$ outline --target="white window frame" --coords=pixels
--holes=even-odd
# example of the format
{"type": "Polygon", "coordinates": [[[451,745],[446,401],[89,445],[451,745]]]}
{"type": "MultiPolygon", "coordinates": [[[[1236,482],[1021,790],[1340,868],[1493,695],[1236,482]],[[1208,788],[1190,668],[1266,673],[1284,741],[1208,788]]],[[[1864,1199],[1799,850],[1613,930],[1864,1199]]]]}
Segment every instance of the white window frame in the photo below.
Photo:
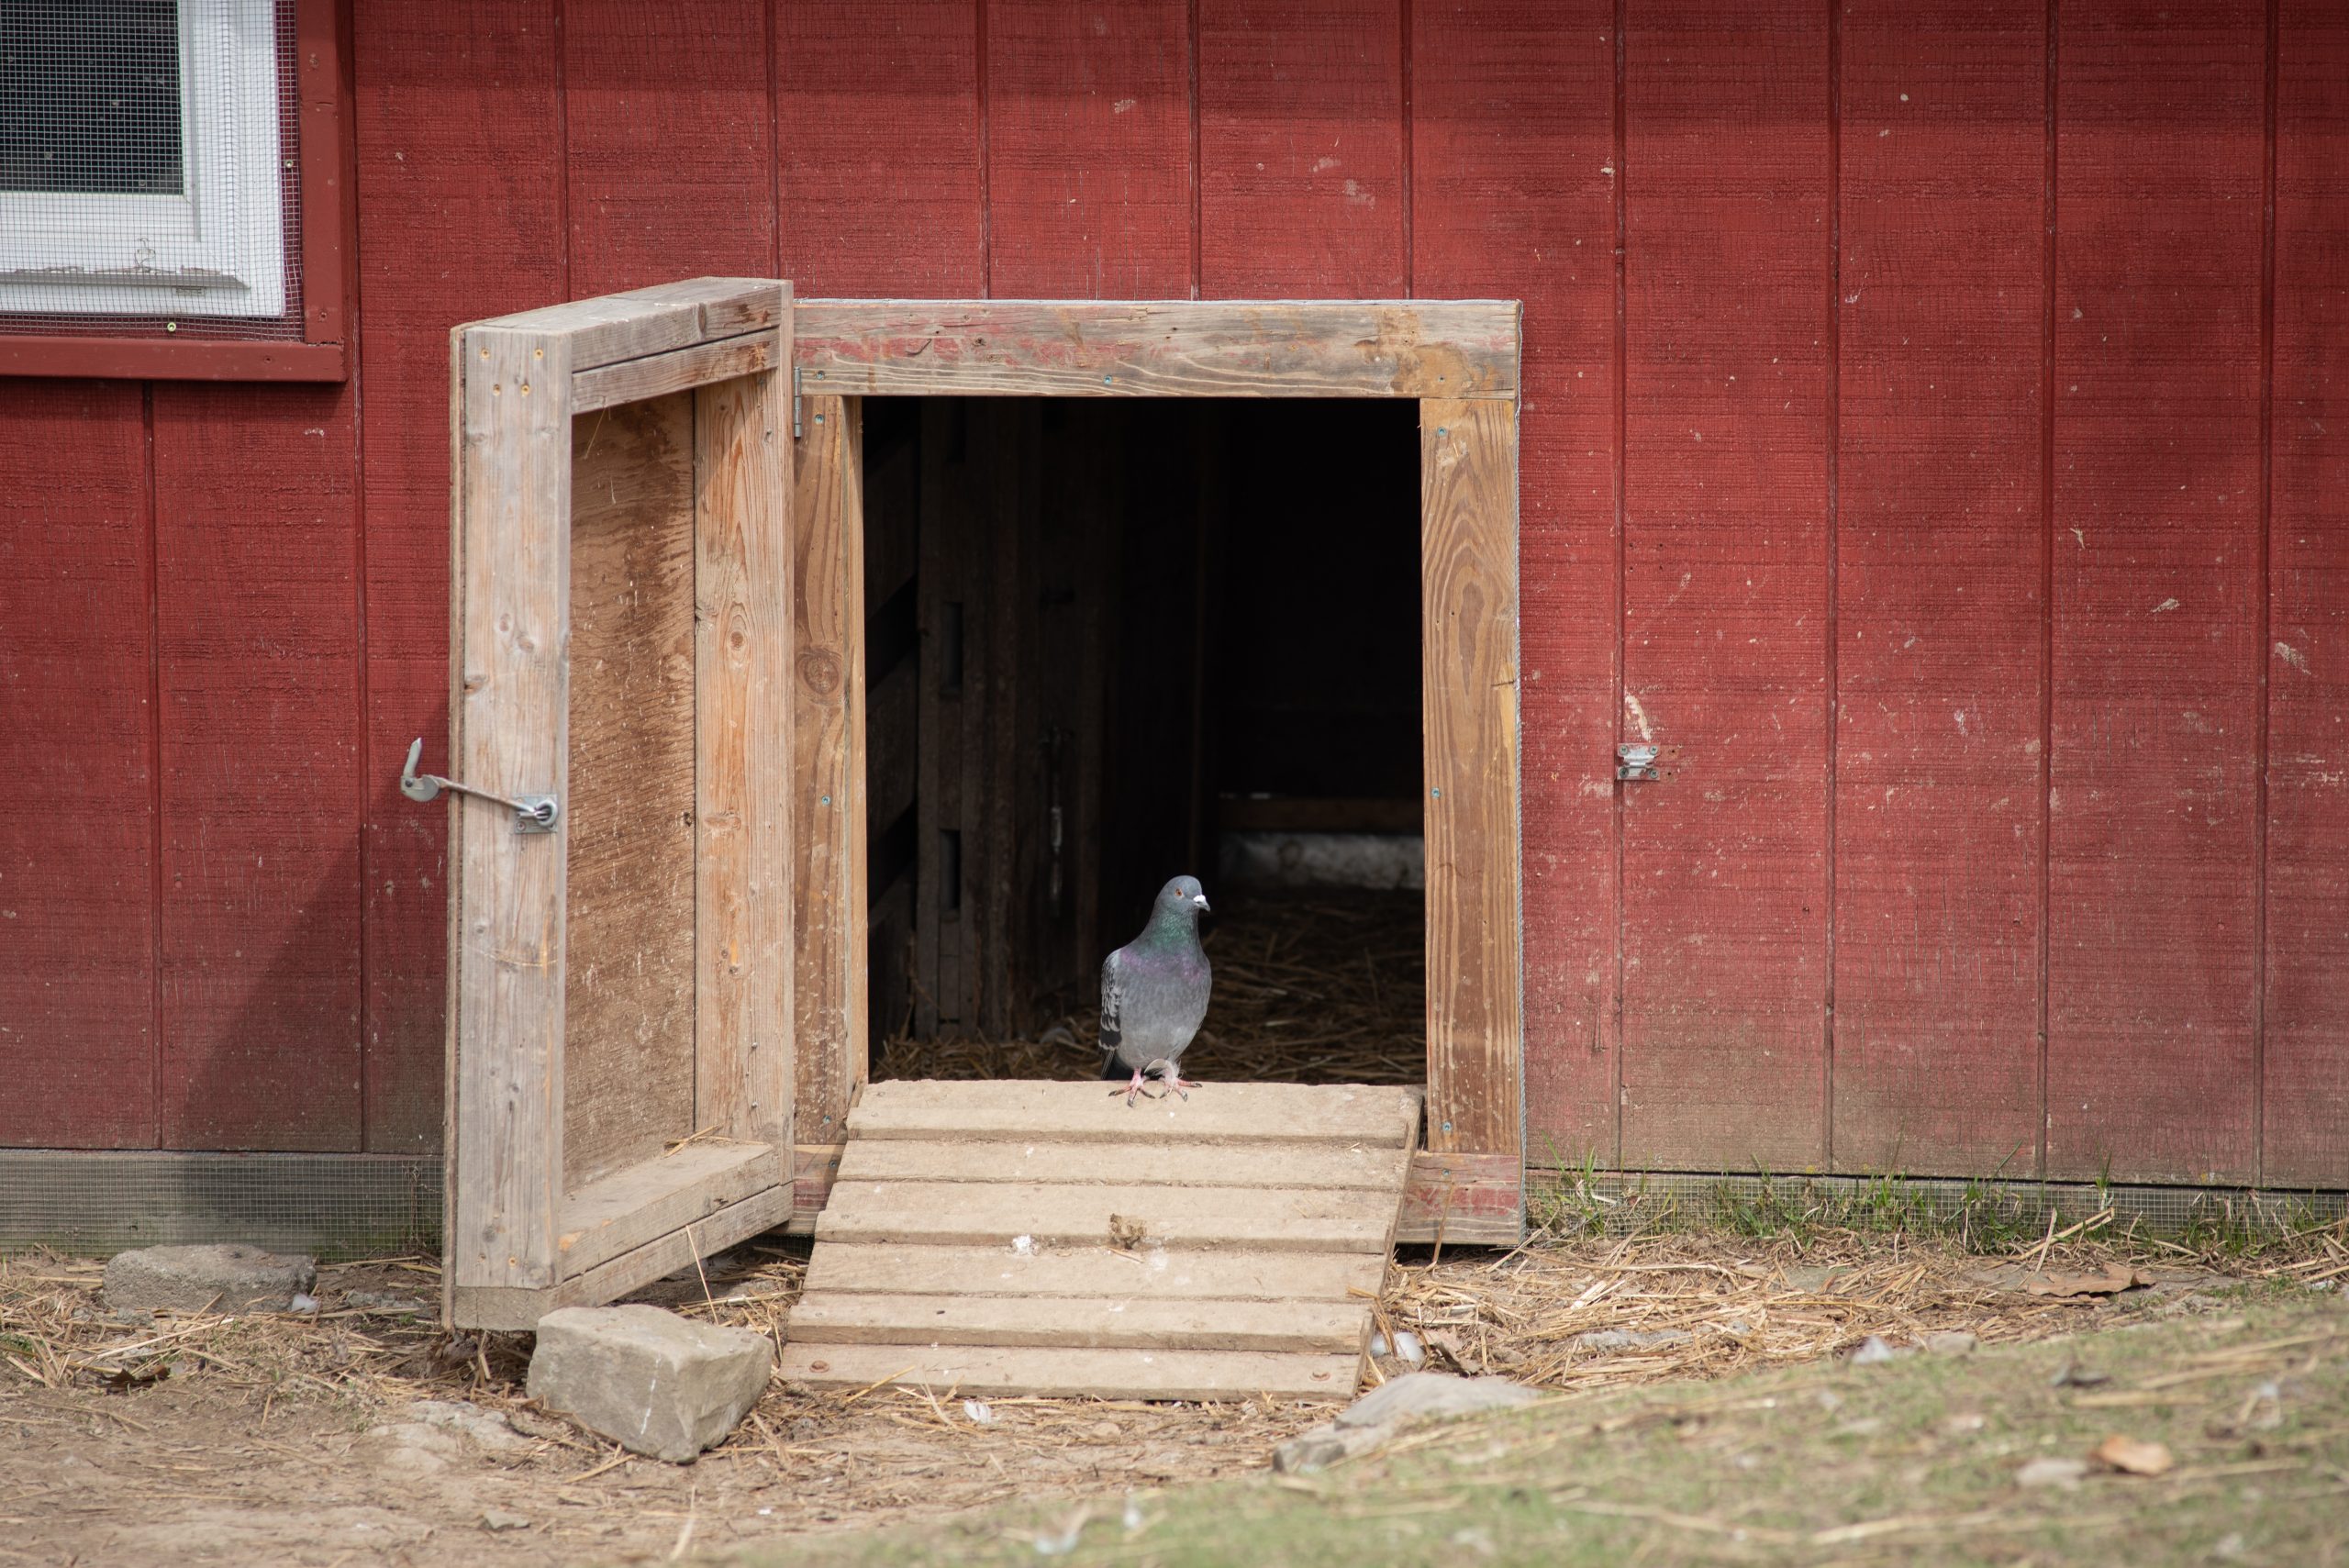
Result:
{"type": "Polygon", "coordinates": [[[275,0],[178,0],[184,194],[173,195],[0,192],[0,312],[163,317],[280,317],[288,308],[275,0]]]}

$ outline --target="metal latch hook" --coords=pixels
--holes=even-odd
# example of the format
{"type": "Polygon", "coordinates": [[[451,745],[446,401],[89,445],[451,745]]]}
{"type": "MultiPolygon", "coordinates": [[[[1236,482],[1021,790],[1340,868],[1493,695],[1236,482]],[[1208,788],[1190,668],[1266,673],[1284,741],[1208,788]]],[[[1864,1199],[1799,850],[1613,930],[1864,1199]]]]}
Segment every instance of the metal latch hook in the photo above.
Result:
{"type": "Polygon", "coordinates": [[[1623,781],[1652,781],[1660,777],[1657,763],[1661,748],[1654,744],[1618,744],[1617,751],[1619,760],[1615,778],[1623,781]]]}
{"type": "Polygon", "coordinates": [[[443,789],[474,796],[507,806],[517,813],[517,832],[547,834],[554,829],[561,815],[556,798],[550,795],[528,795],[511,798],[440,776],[416,772],[424,742],[420,737],[411,743],[399,782],[400,791],[410,799],[427,803],[436,799],[443,789]]]}

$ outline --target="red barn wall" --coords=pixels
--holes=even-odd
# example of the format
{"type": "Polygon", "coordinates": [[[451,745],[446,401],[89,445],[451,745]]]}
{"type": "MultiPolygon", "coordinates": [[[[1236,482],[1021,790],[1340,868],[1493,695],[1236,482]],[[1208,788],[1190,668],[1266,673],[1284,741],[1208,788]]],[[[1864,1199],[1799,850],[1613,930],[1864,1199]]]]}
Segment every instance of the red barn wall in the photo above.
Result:
{"type": "Polygon", "coordinates": [[[407,740],[446,733],[446,331],[453,322],[700,272],[784,274],[809,296],[1514,296],[1525,301],[1522,674],[1529,1121],[1535,1154],[1649,1167],[1820,1169],[2349,1185],[2349,14],[2321,0],[2192,0],[2158,14],[2114,0],[1876,0],[1753,5],[1687,0],[1134,0],[1134,4],[526,0],[448,7],[357,4],[359,338],[347,386],[0,380],[0,1145],[429,1152],[440,1127],[442,821],[392,787],[407,740]],[[1680,749],[1675,778],[1618,789],[1612,747],[1644,736],[1680,749]]]}

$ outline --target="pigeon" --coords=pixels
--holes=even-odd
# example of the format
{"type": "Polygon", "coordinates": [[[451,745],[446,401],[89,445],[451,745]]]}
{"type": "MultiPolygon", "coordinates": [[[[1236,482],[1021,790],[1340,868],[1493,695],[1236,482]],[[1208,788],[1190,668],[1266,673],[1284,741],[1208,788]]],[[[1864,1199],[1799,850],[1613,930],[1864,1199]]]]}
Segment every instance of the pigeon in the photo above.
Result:
{"type": "Polygon", "coordinates": [[[1169,881],[1157,895],[1148,925],[1133,941],[1109,953],[1102,967],[1100,1042],[1108,1054],[1102,1076],[1114,1082],[1127,1071],[1132,1075],[1123,1091],[1130,1106],[1153,1073],[1178,1095],[1197,1085],[1179,1077],[1178,1062],[1208,1010],[1211,979],[1209,964],[1197,939],[1197,916],[1210,907],[1198,882],[1186,874],[1169,881]]]}

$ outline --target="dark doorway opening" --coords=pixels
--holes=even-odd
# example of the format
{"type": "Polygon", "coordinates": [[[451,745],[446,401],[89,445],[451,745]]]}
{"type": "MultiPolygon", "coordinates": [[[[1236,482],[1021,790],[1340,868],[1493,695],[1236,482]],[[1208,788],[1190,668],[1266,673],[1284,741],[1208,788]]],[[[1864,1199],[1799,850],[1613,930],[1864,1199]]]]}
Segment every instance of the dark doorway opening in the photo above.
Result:
{"type": "Polygon", "coordinates": [[[1426,1074],[1421,812],[1419,439],[1415,402],[1374,400],[869,398],[863,406],[872,1060],[874,1077],[1081,1077],[1092,1074],[1099,961],[1135,932],[1163,880],[1185,871],[1200,876],[1216,906],[1202,935],[1217,968],[1216,1002],[1185,1067],[1206,1078],[1419,1083],[1426,1074]]]}

